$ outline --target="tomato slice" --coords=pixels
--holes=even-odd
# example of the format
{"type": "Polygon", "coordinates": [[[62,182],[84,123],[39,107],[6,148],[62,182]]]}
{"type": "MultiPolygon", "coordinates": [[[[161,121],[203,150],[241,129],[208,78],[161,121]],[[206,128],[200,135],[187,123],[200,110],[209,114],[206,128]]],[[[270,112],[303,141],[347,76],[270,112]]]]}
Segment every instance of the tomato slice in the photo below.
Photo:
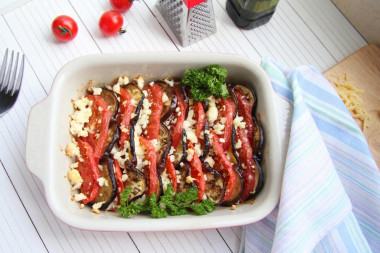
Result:
{"type": "Polygon", "coordinates": [[[159,135],[161,114],[163,110],[163,104],[162,100],[163,92],[159,84],[155,83],[144,86],[143,90],[146,90],[148,93],[147,99],[151,104],[151,108],[150,108],[152,112],[149,118],[149,123],[146,128],[146,134],[143,135],[149,140],[158,139],[159,135]]]}
{"type": "Polygon", "coordinates": [[[235,92],[238,102],[239,106],[238,107],[238,114],[243,117],[243,121],[245,122],[245,128],[247,132],[250,143],[253,143],[254,133],[254,126],[252,116],[252,107],[248,99],[247,98],[240,90],[236,89],[235,92]]]}
{"type": "Polygon", "coordinates": [[[196,102],[193,104],[195,119],[196,123],[197,121],[196,128],[196,136],[198,140],[198,142],[201,142],[200,135],[204,129],[206,122],[206,115],[203,106],[201,102],[196,102]]]}
{"type": "Polygon", "coordinates": [[[243,201],[247,200],[253,190],[255,186],[255,174],[256,164],[254,160],[253,159],[253,155],[252,148],[250,143],[248,134],[245,130],[245,129],[238,128],[237,131],[237,135],[236,133],[237,140],[240,140],[242,144],[242,147],[238,149],[237,150],[242,166],[244,182],[244,188],[242,192],[241,199],[243,201]]]}
{"type": "Polygon", "coordinates": [[[223,177],[227,183],[225,194],[223,201],[228,200],[231,195],[236,185],[236,176],[233,170],[234,170],[231,163],[228,159],[225,153],[223,147],[221,142],[220,144],[219,138],[215,133],[213,130],[210,130],[212,137],[212,146],[215,152],[215,160],[217,164],[218,165],[214,167],[223,175],[223,177]]]}
{"type": "Polygon", "coordinates": [[[189,160],[191,170],[190,174],[192,178],[197,179],[194,181],[198,188],[198,202],[201,201],[205,192],[206,184],[203,171],[202,170],[202,164],[193,145],[190,140],[187,142],[188,148],[188,150],[193,150],[193,156],[191,160],[190,162],[189,160]]]}
{"type": "Polygon", "coordinates": [[[173,115],[176,115],[176,122],[175,124],[170,126],[170,130],[172,138],[172,146],[176,149],[179,143],[182,138],[182,134],[183,124],[185,119],[186,113],[186,104],[184,100],[182,92],[178,87],[174,87],[175,94],[177,98],[177,107],[178,107],[180,112],[181,112],[179,116],[178,117],[178,112],[173,115]]]}
{"type": "MultiPolygon", "coordinates": [[[[117,196],[121,196],[119,195],[123,192],[124,188],[124,183],[122,179],[122,173],[118,162],[115,158],[114,160],[114,169],[116,181],[117,187],[117,196]]],[[[120,197],[118,199],[118,204],[120,204],[120,197]]]]}
{"type": "Polygon", "coordinates": [[[226,151],[230,148],[232,132],[233,117],[234,115],[235,105],[232,99],[230,98],[225,99],[221,98],[220,107],[221,105],[220,114],[217,116],[223,117],[225,118],[224,129],[223,134],[219,135],[219,137],[224,139],[224,143],[222,143],[223,149],[225,151],[226,151]]]}
{"type": "Polygon", "coordinates": [[[120,108],[119,115],[120,125],[123,130],[121,131],[120,135],[119,142],[121,149],[124,149],[124,145],[125,141],[129,141],[130,137],[129,135],[130,133],[130,128],[131,116],[133,112],[134,112],[136,108],[132,103],[132,97],[129,92],[125,89],[124,88],[120,88],[120,92],[119,97],[121,98],[120,101],[120,108]]]}
{"type": "Polygon", "coordinates": [[[90,130],[88,136],[82,139],[89,143],[94,149],[94,155],[96,163],[98,163],[104,152],[106,148],[106,142],[107,142],[109,126],[112,115],[112,113],[108,107],[108,105],[105,100],[105,99],[98,95],[87,95],[88,99],[93,100],[92,111],[93,113],[91,117],[87,126],[90,130]]]}
{"type": "Polygon", "coordinates": [[[177,192],[178,183],[177,182],[177,174],[174,166],[169,157],[170,156],[167,156],[165,165],[166,173],[170,176],[171,180],[171,185],[173,186],[174,192],[177,192]]]}
{"type": "Polygon", "coordinates": [[[147,192],[147,196],[151,196],[153,192],[155,193],[158,198],[159,192],[159,181],[158,177],[156,161],[157,159],[157,155],[153,145],[150,141],[150,140],[144,137],[140,136],[139,139],[140,143],[145,146],[146,150],[145,159],[149,161],[149,166],[144,167],[144,172],[147,179],[149,183],[148,186],[147,192]]]}
{"type": "Polygon", "coordinates": [[[94,150],[90,144],[77,138],[78,146],[80,150],[81,158],[78,159],[78,170],[81,176],[83,181],[81,187],[81,192],[88,198],[81,201],[85,204],[89,203],[94,200],[97,196],[99,192],[100,187],[97,180],[101,176],[98,168],[98,164],[95,160],[94,150]]]}

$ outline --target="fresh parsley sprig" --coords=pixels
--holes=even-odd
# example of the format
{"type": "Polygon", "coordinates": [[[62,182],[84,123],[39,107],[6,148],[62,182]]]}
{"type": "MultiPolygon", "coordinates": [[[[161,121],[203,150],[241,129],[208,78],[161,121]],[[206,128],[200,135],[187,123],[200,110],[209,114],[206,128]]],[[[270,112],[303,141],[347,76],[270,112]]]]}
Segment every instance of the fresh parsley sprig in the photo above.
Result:
{"type": "Polygon", "coordinates": [[[227,70],[219,65],[213,64],[215,65],[210,65],[205,68],[197,70],[198,69],[190,69],[186,70],[185,75],[182,79],[182,83],[186,85],[190,86],[190,91],[192,99],[197,102],[204,101],[212,95],[221,96],[219,97],[228,98],[229,94],[226,83],[227,70]]]}
{"type": "Polygon", "coordinates": [[[147,197],[143,202],[139,203],[132,201],[128,204],[128,200],[132,190],[132,187],[128,187],[120,194],[120,205],[117,206],[117,211],[122,217],[129,218],[133,215],[140,213],[150,214],[153,218],[163,218],[169,216],[175,216],[188,214],[192,212],[196,215],[204,215],[208,213],[213,212],[216,208],[213,202],[208,199],[195,203],[193,202],[198,199],[198,189],[194,187],[190,188],[187,192],[179,193],[175,193],[171,184],[169,184],[166,191],[163,196],[162,195],[157,203],[157,197],[153,192],[151,197],[147,197]]]}

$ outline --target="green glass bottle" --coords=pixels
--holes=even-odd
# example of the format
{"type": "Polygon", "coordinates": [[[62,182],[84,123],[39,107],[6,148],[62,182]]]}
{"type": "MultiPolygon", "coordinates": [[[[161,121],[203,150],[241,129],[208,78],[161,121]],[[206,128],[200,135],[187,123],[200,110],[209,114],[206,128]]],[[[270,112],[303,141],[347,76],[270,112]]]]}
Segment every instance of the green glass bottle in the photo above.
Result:
{"type": "Polygon", "coordinates": [[[231,18],[238,27],[245,29],[251,29],[257,26],[268,22],[275,11],[277,5],[280,0],[227,0],[226,7],[228,13],[231,18]]]}

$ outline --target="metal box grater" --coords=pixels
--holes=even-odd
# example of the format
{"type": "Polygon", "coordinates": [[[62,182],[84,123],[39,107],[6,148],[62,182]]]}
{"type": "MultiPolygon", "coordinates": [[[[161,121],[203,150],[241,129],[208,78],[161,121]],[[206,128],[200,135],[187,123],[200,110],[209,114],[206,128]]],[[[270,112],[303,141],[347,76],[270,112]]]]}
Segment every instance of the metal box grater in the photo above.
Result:
{"type": "Polygon", "coordinates": [[[212,0],[208,0],[201,3],[189,9],[182,0],[158,0],[157,6],[159,10],[163,16],[165,20],[180,42],[183,47],[187,46],[212,34],[216,32],[216,25],[212,2],[212,0]]]}

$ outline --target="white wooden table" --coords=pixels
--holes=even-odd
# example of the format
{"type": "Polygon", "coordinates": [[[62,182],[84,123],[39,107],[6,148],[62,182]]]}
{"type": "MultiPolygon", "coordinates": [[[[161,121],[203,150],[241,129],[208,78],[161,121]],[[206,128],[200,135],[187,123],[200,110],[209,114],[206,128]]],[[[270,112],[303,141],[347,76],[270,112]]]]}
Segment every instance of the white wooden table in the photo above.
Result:
{"type": "Polygon", "coordinates": [[[253,30],[240,30],[233,23],[225,10],[225,0],[213,0],[217,24],[217,33],[197,43],[184,48],[179,43],[163,19],[155,5],[155,0],[136,1],[131,10],[123,15],[127,29],[126,35],[107,38],[103,37],[98,28],[98,19],[104,11],[111,9],[108,0],[31,0],[31,1],[5,14],[0,17],[0,59],[7,48],[24,52],[27,58],[23,84],[19,100],[12,110],[0,119],[0,251],[7,252],[42,252],[46,251],[55,252],[230,252],[238,252],[242,234],[242,227],[180,232],[166,232],[124,233],[83,231],[68,226],[59,221],[50,211],[44,197],[41,185],[29,172],[26,166],[25,155],[26,130],[29,111],[33,105],[44,98],[50,90],[53,79],[59,69],[67,62],[82,55],[97,53],[149,51],[204,51],[229,53],[243,55],[259,63],[262,57],[269,56],[290,67],[295,67],[302,64],[311,64],[323,72],[367,43],[329,0],[281,0],[275,13],[270,22],[253,30]],[[69,15],[77,21],[79,28],[78,36],[71,43],[58,43],[51,34],[50,27],[52,20],[60,14],[69,15]]]}

